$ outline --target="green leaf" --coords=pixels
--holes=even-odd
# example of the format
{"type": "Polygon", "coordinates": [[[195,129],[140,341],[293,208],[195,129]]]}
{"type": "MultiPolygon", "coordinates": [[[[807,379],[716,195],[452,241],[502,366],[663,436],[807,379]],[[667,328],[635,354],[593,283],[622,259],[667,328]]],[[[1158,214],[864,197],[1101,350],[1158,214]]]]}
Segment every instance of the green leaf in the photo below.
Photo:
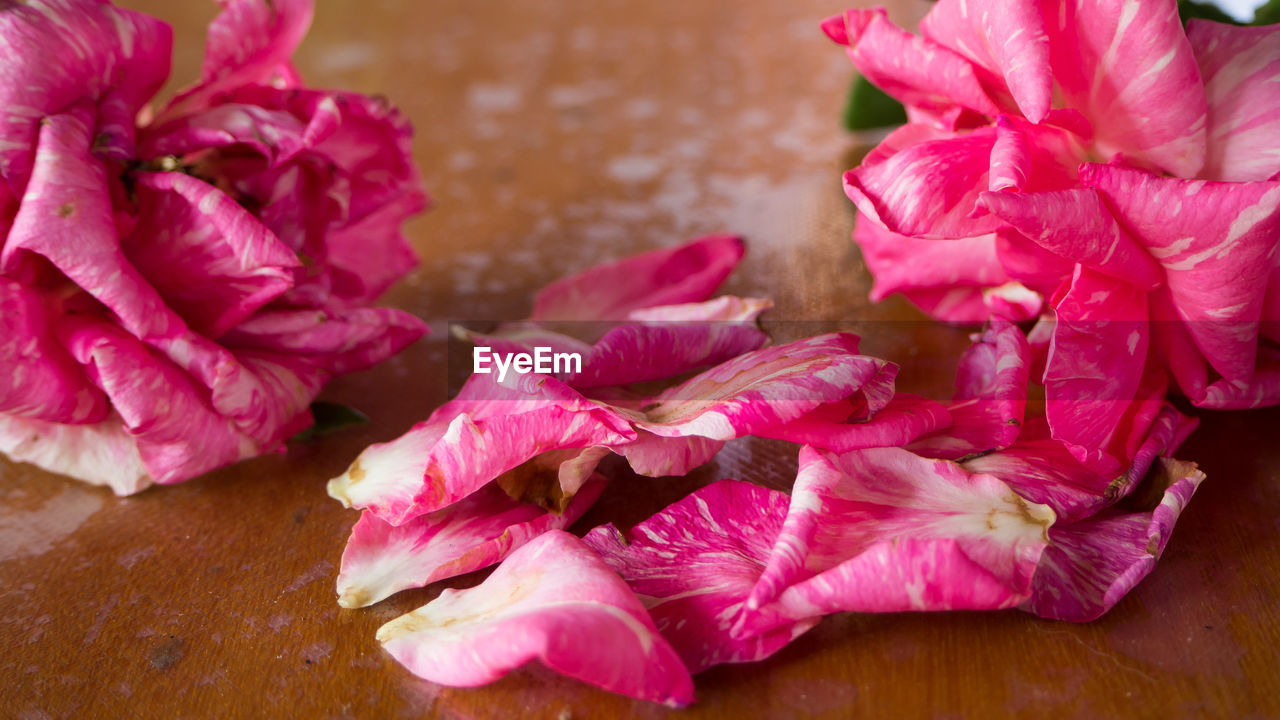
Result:
{"type": "Polygon", "coordinates": [[[345,428],[367,424],[371,421],[368,416],[354,408],[340,404],[320,401],[311,404],[310,408],[314,421],[312,426],[298,433],[291,438],[289,442],[307,442],[321,436],[332,433],[345,428]]]}
{"type": "Polygon", "coordinates": [[[1255,15],[1254,19],[1251,24],[1256,26],[1276,24],[1280,22],[1280,0],[1270,0],[1257,9],[1255,15]]]}
{"type": "Polygon", "coordinates": [[[1178,11],[1184,25],[1189,19],[1201,19],[1237,25],[1242,24],[1225,13],[1211,2],[1203,2],[1195,0],[1177,0],[1178,11]]]}
{"type": "Polygon", "coordinates": [[[858,73],[854,78],[843,114],[843,124],[846,129],[853,131],[870,129],[902,124],[907,121],[906,113],[901,103],[894,99],[872,84],[858,73]]]}

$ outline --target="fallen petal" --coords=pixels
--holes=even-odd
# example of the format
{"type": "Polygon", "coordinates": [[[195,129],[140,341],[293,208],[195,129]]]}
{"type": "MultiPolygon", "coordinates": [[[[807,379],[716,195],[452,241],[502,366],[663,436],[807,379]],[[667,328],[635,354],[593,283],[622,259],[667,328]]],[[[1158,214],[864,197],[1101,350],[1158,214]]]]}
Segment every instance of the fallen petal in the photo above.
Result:
{"type": "Polygon", "coordinates": [[[381,627],[376,637],[386,650],[415,675],[446,686],[471,687],[486,684],[535,659],[554,671],[613,692],[681,708],[694,700],[693,682],[679,657],[657,630],[641,603],[618,575],[575,536],[553,529],[511,554],[480,586],[460,591],[446,589],[436,600],[381,627]]]}

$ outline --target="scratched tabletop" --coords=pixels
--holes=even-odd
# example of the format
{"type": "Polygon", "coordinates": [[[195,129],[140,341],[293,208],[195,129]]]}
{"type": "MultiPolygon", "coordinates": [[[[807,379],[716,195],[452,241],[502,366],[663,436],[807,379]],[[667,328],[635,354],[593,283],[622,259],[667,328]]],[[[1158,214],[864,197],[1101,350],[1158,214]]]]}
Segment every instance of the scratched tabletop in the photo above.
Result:
{"type": "MultiPolygon", "coordinates": [[[[430,321],[433,334],[380,368],[335,380],[323,398],[361,408],[373,423],[128,499],[0,459],[0,717],[7,718],[517,718],[662,717],[673,711],[609,694],[531,666],[481,689],[446,689],[410,676],[374,642],[379,625],[434,598],[446,584],[405,592],[366,610],[339,609],[333,588],[341,551],[355,514],[328,498],[323,487],[369,443],[392,439],[447,398],[448,321],[517,319],[528,313],[531,292],[555,277],[600,261],[713,232],[741,233],[750,250],[727,290],[776,299],[765,325],[783,338],[841,326],[863,333],[865,351],[901,363],[904,389],[945,394],[966,330],[930,324],[902,301],[868,304],[869,276],[849,238],[854,216],[839,179],[868,147],[837,124],[852,67],[817,28],[841,3],[804,0],[323,0],[296,62],[310,85],[387,94],[416,124],[415,152],[436,204],[407,228],[423,262],[383,300],[430,321]]],[[[1156,572],[1103,619],[1085,626],[1039,620],[1017,612],[834,616],[765,662],[715,668],[696,677],[699,701],[678,717],[701,718],[902,716],[907,717],[1280,717],[1280,410],[1201,415],[1204,424],[1177,455],[1198,462],[1209,477],[1185,513],[1156,572]]],[[[786,489],[795,472],[795,446],[742,440],[686,479],[619,478],[575,530],[606,522],[631,525],[702,484],[730,476],[786,489]]],[[[158,15],[175,26],[174,90],[196,78],[213,3],[131,0],[123,4],[158,15]]],[[[905,1],[890,8],[902,23],[917,19],[922,8],[905,1]]],[[[477,574],[455,580],[456,587],[480,582],[477,574]]]]}

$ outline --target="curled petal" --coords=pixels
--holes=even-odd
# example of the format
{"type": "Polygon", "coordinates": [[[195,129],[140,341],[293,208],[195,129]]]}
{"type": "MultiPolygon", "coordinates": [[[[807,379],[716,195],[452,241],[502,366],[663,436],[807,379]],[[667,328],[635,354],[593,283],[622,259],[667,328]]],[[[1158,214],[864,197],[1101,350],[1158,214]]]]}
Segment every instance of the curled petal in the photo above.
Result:
{"type": "Polygon", "coordinates": [[[547,499],[559,503],[568,499],[571,489],[563,496],[556,496],[561,471],[570,474],[563,479],[570,485],[582,479],[579,467],[567,462],[570,457],[557,457],[555,462],[534,462],[538,457],[556,450],[577,450],[623,443],[636,438],[634,430],[615,412],[579,396],[550,377],[530,375],[529,388],[498,384],[494,375],[473,375],[460,396],[398,439],[368,447],[344,474],[328,482],[328,493],[346,506],[366,509],[391,525],[400,525],[414,517],[446,507],[508,473],[518,471],[508,478],[530,492],[547,493],[547,499]]]}
{"type": "Polygon", "coordinates": [[[743,482],[724,480],[700,489],[624,533],[609,525],[595,528],[583,538],[620,575],[643,602],[658,630],[671,644],[693,674],[718,664],[756,661],[768,657],[817,623],[817,618],[798,621],[751,638],[737,639],[729,633],[746,597],[755,586],[786,515],[788,497],[783,493],[743,482]]]}
{"type": "Polygon", "coordinates": [[[1134,508],[1118,507],[1070,524],[1056,526],[1050,530],[1050,544],[1041,557],[1032,585],[1032,596],[1020,607],[1042,617],[1079,622],[1094,620],[1109,610],[1152,570],[1167,544],[1176,521],[1205,476],[1194,464],[1161,457],[1157,461],[1149,489],[1154,501],[1138,502],[1134,508]]]}
{"type": "Polygon", "coordinates": [[[553,529],[511,554],[481,585],[464,590],[445,590],[436,600],[381,627],[376,635],[386,650],[414,674],[436,683],[466,688],[486,684],[535,659],[555,671],[609,691],[673,706],[685,706],[694,700],[693,682],[678,655],[658,632],[643,606],[619,576],[575,536],[553,529]]]}
{"type": "Polygon", "coordinates": [[[1142,382],[1149,341],[1147,295],[1136,288],[1078,266],[1069,289],[1056,305],[1056,317],[1044,375],[1046,414],[1054,438],[1067,442],[1076,457],[1086,463],[1105,463],[1106,450],[1111,444],[1142,382]]]}
{"type": "Polygon", "coordinates": [[[305,357],[318,367],[335,374],[343,374],[368,368],[392,356],[427,333],[427,326],[423,321],[405,312],[389,308],[355,308],[335,311],[315,310],[267,310],[258,313],[221,338],[221,342],[229,347],[261,349],[305,357]]]}
{"type": "Polygon", "coordinates": [[[1267,279],[1276,261],[1280,229],[1280,182],[1232,183],[1184,180],[1159,176],[1128,168],[1090,164],[1081,167],[1081,181],[1098,189],[1127,228],[1163,267],[1173,305],[1206,359],[1228,381],[1247,383],[1254,369],[1258,333],[1267,279]]]}
{"type": "Polygon", "coordinates": [[[740,237],[718,235],[703,238],[684,245],[652,251],[614,262],[596,266],[548,285],[536,295],[531,321],[621,320],[634,310],[663,305],[703,301],[709,298],[742,258],[745,249],[740,237]]]}
{"type": "Polygon", "coordinates": [[[804,448],[788,515],[760,581],[752,593],[735,631],[739,636],[767,629],[781,622],[841,611],[880,612],[1011,607],[1025,600],[1029,594],[1032,572],[1047,541],[1046,530],[1055,520],[1050,508],[1026,501],[994,476],[970,473],[956,463],[922,458],[899,448],[870,449],[838,454],[804,448]]]}
{"type": "Polygon", "coordinates": [[[695,435],[684,437],[661,437],[640,429],[635,440],[610,447],[612,451],[626,458],[633,471],[642,476],[655,477],[682,476],[711,460],[724,447],[725,442],[695,435]]]}
{"type": "Polygon", "coordinates": [[[858,337],[847,333],[833,333],[746,353],[702,373],[652,398],[642,398],[626,406],[637,426],[662,437],[702,436],[716,440],[728,440],[792,421],[822,406],[865,391],[874,401],[871,412],[881,409],[891,396],[882,389],[893,380],[898,367],[880,359],[856,354],[858,337]]]}
{"type": "Polygon", "coordinates": [[[1053,80],[1049,60],[1049,39],[1039,5],[1035,0],[1015,0],[1011,2],[996,2],[992,0],[943,0],[935,5],[921,22],[921,32],[923,36],[967,58],[987,72],[978,74],[988,89],[997,83],[1006,87],[1024,116],[1038,124],[1050,111],[1053,80]]]}
{"type": "Polygon", "coordinates": [[[1129,161],[1142,163],[1181,177],[1194,177],[1205,164],[1207,103],[1196,62],[1180,20],[1175,0],[1152,0],[1140,2],[1116,2],[1112,0],[1048,3],[1046,14],[1054,79],[1068,107],[1081,111],[1095,126],[1095,147],[1111,159],[1118,155],[1129,161]]]}
{"type": "Polygon", "coordinates": [[[1094,188],[1079,188],[1031,193],[984,193],[980,200],[982,205],[1017,230],[1024,237],[1033,240],[1050,252],[1145,289],[1153,288],[1163,281],[1163,274],[1159,265],[1141,245],[1119,225],[1094,188]]]}
{"type": "Polygon", "coordinates": [[[842,15],[829,18],[822,25],[824,32],[836,43],[847,46],[848,55],[860,73],[877,86],[904,104],[941,114],[957,106],[993,117],[1000,111],[982,86],[972,64],[952,51],[928,39],[915,36],[894,25],[882,8],[868,10],[848,10],[842,15]]]}
{"type": "Polygon", "coordinates": [[[54,329],[59,311],[53,298],[37,290],[5,278],[0,278],[0,364],[5,370],[0,376],[0,413],[59,423],[84,424],[104,421],[109,411],[108,399],[89,379],[82,369],[57,339],[54,329]]]}
{"type": "Polygon", "coordinates": [[[182,92],[160,114],[165,119],[208,107],[220,95],[245,85],[278,83],[287,85],[296,83],[296,73],[290,63],[290,59],[310,26],[314,11],[312,0],[225,0],[221,14],[209,25],[201,80],[196,86],[182,92]]]}
{"type": "Polygon", "coordinates": [[[605,478],[598,475],[578,492],[563,513],[552,513],[535,504],[518,501],[493,483],[452,505],[412,519],[400,526],[392,526],[366,510],[354,526],[343,553],[337,584],[340,605],[349,608],[371,605],[397,592],[478,570],[499,562],[530,540],[549,530],[566,528],[579,518],[596,500],[606,484],[605,478]]]}
{"type": "Polygon", "coordinates": [[[968,348],[961,358],[956,377],[956,391],[952,402],[946,409],[951,420],[949,426],[910,445],[912,451],[925,456],[956,460],[974,454],[1007,447],[1017,439],[1026,412],[1029,375],[1030,351],[1025,337],[1016,325],[994,317],[978,342],[968,348]]]}
{"type": "Polygon", "coordinates": [[[138,445],[119,417],[113,414],[99,422],[91,424],[66,424],[16,416],[0,413],[0,451],[15,461],[30,463],[50,472],[66,475],[92,484],[108,486],[118,496],[132,495],[152,485],[151,474],[139,454],[138,445]]]}
{"type": "Polygon", "coordinates": [[[951,426],[952,418],[946,407],[927,398],[906,393],[895,393],[884,407],[870,416],[855,411],[852,403],[838,403],[847,409],[842,413],[830,414],[830,405],[781,426],[756,431],[755,435],[798,443],[838,452],[875,447],[897,447],[904,446],[922,436],[951,426]]]}
{"type": "Polygon", "coordinates": [[[132,233],[120,243],[129,261],[144,275],[171,308],[179,313],[193,330],[215,339],[291,287],[301,263],[260,221],[220,190],[181,172],[142,173],[137,184],[139,219],[132,233]]]}
{"type": "Polygon", "coordinates": [[[940,239],[970,238],[995,232],[1000,225],[999,219],[987,215],[975,216],[979,195],[990,187],[989,171],[996,133],[994,128],[981,128],[962,134],[919,142],[875,161],[870,158],[844,176],[844,190],[861,213],[877,221],[890,231],[917,238],[940,239]]]}
{"type": "Polygon", "coordinates": [[[1208,155],[1200,176],[1211,180],[1252,181],[1276,179],[1280,172],[1280,154],[1275,151],[1280,145],[1280,26],[1243,27],[1193,19],[1187,23],[1187,35],[1203,78],[1208,104],[1208,155]]]}
{"type": "Polygon", "coordinates": [[[34,153],[44,118],[63,113],[78,104],[96,108],[95,148],[101,156],[121,161],[134,157],[134,118],[168,78],[172,48],[172,30],[166,23],[143,13],[120,8],[98,0],[44,0],[39,3],[8,3],[0,16],[0,54],[9,59],[0,93],[0,107],[4,108],[5,122],[0,123],[0,183],[19,196],[25,191],[34,161],[34,153]]]}

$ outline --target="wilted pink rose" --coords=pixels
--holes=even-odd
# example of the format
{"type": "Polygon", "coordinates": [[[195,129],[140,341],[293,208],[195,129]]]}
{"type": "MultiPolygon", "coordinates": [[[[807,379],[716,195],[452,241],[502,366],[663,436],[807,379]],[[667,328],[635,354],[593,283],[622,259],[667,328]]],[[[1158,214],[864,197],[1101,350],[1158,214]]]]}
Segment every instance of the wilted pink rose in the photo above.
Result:
{"type": "Polygon", "coordinates": [[[424,324],[403,312],[368,305],[416,261],[399,225],[427,202],[409,153],[410,127],[386,102],[348,93],[303,89],[289,59],[311,20],[310,0],[230,0],[211,27],[201,81],[154,115],[146,104],[168,75],[171,29],[153,18],[96,0],[51,0],[0,7],[0,44],[11,59],[0,86],[0,309],[0,449],[12,457],[128,494],[151,484],[179,482],[238,460],[279,449],[287,438],[312,423],[308,406],[331,376],[376,364],[424,334],[424,324]]]}
{"type": "MultiPolygon", "coordinates": [[[[920,37],[894,27],[882,10],[852,10],[823,24],[866,77],[906,104],[910,122],[891,135],[845,178],[846,190],[861,212],[856,236],[876,277],[875,298],[899,291],[938,319],[975,323],[993,312],[1019,321],[1031,317],[1042,302],[1056,321],[1046,377],[1051,399],[1065,409],[1067,387],[1113,406],[1080,443],[1106,444],[1122,408],[1135,398],[1141,381],[1149,347],[1191,401],[1208,408],[1251,407],[1280,403],[1280,356],[1273,345],[1280,320],[1277,262],[1280,238],[1280,26],[1244,28],[1193,19],[1184,32],[1174,0],[1134,3],[941,0],[922,22],[920,37]]],[[[1070,424],[1059,416],[1055,430],[1070,424]]]]}

